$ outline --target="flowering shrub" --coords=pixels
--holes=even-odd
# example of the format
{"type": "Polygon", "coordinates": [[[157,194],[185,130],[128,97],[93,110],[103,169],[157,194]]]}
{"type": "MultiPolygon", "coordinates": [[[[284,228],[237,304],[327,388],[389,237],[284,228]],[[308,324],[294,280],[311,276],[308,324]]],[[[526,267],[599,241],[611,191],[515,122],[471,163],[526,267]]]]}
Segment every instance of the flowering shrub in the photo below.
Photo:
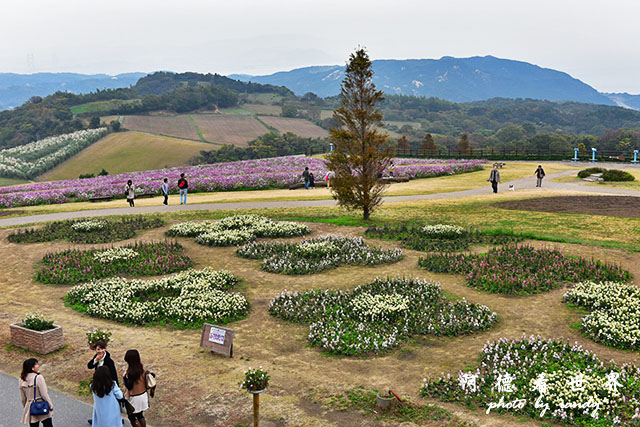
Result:
{"type": "Polygon", "coordinates": [[[544,292],[557,287],[562,283],[589,280],[599,281],[604,280],[627,281],[632,276],[616,264],[607,264],[596,261],[566,256],[561,251],[547,248],[538,249],[527,245],[509,245],[504,247],[491,249],[487,254],[430,254],[420,259],[418,263],[420,267],[433,272],[454,273],[465,274],[469,286],[493,293],[529,295],[544,292]]]}
{"type": "Polygon", "coordinates": [[[310,325],[308,337],[310,343],[330,353],[345,355],[354,355],[381,352],[392,348],[413,334],[428,334],[453,336],[490,328],[497,320],[497,315],[484,306],[470,303],[465,300],[451,302],[444,297],[439,284],[412,278],[383,279],[377,278],[371,283],[356,287],[353,291],[315,290],[299,293],[283,292],[271,301],[269,309],[271,315],[286,320],[310,325]]]}
{"type": "Polygon", "coordinates": [[[36,312],[26,314],[24,319],[21,321],[21,325],[25,328],[37,331],[44,331],[49,330],[54,328],[54,321],[47,318],[42,314],[36,312]]]}
{"type": "Polygon", "coordinates": [[[191,268],[192,260],[185,254],[182,246],[174,242],[159,242],[157,243],[137,243],[106,251],[97,249],[83,250],[72,249],[45,255],[37,269],[35,277],[40,282],[50,284],[74,284],[95,279],[124,274],[139,276],[147,276],[171,273],[191,268]],[[137,253],[134,257],[130,251],[137,253]],[[97,260],[104,258],[104,262],[97,260]]]}
{"type": "Polygon", "coordinates": [[[299,274],[311,274],[342,265],[374,265],[395,262],[401,259],[403,255],[400,249],[385,250],[378,247],[372,247],[365,244],[362,238],[350,238],[339,235],[327,235],[312,239],[305,240],[300,243],[269,242],[250,243],[237,249],[236,253],[241,257],[255,259],[263,259],[262,268],[269,272],[294,275],[299,274]]]}
{"type": "Polygon", "coordinates": [[[105,344],[107,344],[111,341],[111,337],[112,333],[110,331],[106,331],[99,329],[94,329],[96,330],[91,330],[86,333],[87,341],[90,347],[94,347],[97,341],[104,341],[105,344]]]}
{"type": "Polygon", "coordinates": [[[73,230],[81,232],[90,232],[99,230],[103,229],[107,225],[106,221],[102,220],[88,220],[86,221],[82,221],[74,223],[70,226],[73,230]]]}
{"type": "Polygon", "coordinates": [[[518,236],[496,233],[491,234],[467,230],[457,226],[440,224],[422,226],[410,224],[402,224],[390,226],[386,225],[381,227],[374,226],[367,229],[365,233],[366,237],[401,241],[403,246],[410,249],[428,252],[444,252],[468,250],[473,245],[501,245],[523,240],[518,236]]]}
{"type": "Polygon", "coordinates": [[[117,220],[106,219],[76,222],[72,221],[56,221],[35,229],[22,229],[11,234],[6,238],[12,243],[27,243],[44,242],[58,240],[66,240],[77,243],[107,243],[134,237],[138,230],[154,228],[164,225],[164,220],[157,218],[150,218],[143,216],[126,216],[117,220]]]}
{"type": "Polygon", "coordinates": [[[455,401],[471,405],[476,405],[500,412],[512,411],[518,415],[524,414],[584,426],[603,426],[629,423],[640,405],[640,371],[637,367],[628,365],[618,366],[601,362],[597,357],[577,344],[572,346],[556,340],[547,340],[533,336],[516,340],[503,339],[484,345],[478,369],[470,372],[459,372],[457,376],[446,375],[436,379],[425,379],[421,391],[423,397],[437,397],[445,401],[455,401]],[[505,402],[512,402],[519,398],[525,405],[516,409],[507,409],[495,404],[505,402]]]}
{"type": "Polygon", "coordinates": [[[421,228],[422,235],[423,235],[429,238],[454,239],[460,237],[464,234],[464,229],[459,226],[443,224],[438,224],[434,225],[427,225],[421,228]]]}
{"type": "Polygon", "coordinates": [[[85,283],[72,288],[65,298],[73,307],[90,315],[120,322],[140,325],[156,322],[168,322],[178,326],[189,327],[199,327],[205,322],[224,323],[247,316],[249,305],[245,297],[239,294],[227,291],[237,284],[237,279],[228,271],[215,271],[209,268],[199,270],[190,270],[159,279],[147,281],[114,278],[85,283]]]}
{"type": "Polygon", "coordinates": [[[613,282],[580,282],[564,295],[564,300],[591,311],[582,320],[581,326],[584,333],[596,341],[617,348],[636,350],[640,350],[640,288],[613,282]]]}
{"type": "MultiPolygon", "coordinates": [[[[181,173],[185,173],[189,180],[189,192],[208,192],[250,189],[286,188],[300,182],[301,166],[300,159],[294,156],[172,168],[97,177],[93,178],[36,183],[0,188],[0,207],[17,207],[44,204],[65,203],[69,201],[85,201],[92,197],[110,196],[120,198],[124,197],[122,190],[129,178],[136,184],[136,193],[159,193],[163,178],[168,178],[170,192],[174,193],[178,191],[177,182],[181,173]]],[[[483,160],[456,160],[410,159],[409,162],[395,168],[394,175],[411,179],[458,174],[482,169],[483,160]]],[[[305,162],[318,178],[325,175],[327,170],[324,159],[316,158],[306,158],[305,162]]]]}
{"type": "Polygon", "coordinates": [[[259,391],[263,390],[267,388],[270,377],[266,371],[262,370],[261,365],[258,369],[254,369],[250,368],[245,372],[245,380],[241,384],[241,388],[245,389],[248,391],[259,391]]]}
{"type": "Polygon", "coordinates": [[[169,228],[166,233],[168,236],[191,237],[196,237],[196,243],[212,246],[232,246],[244,244],[252,241],[257,237],[293,237],[311,233],[309,227],[303,224],[292,222],[276,222],[262,216],[254,215],[236,215],[226,217],[217,222],[186,222],[177,224],[169,228]]]}
{"type": "Polygon", "coordinates": [[[96,129],[83,130],[67,134],[50,137],[20,146],[0,151],[0,176],[29,179],[48,171],[63,161],[97,141],[108,133],[108,128],[98,128],[96,129]]]}
{"type": "Polygon", "coordinates": [[[122,247],[118,247],[96,252],[93,255],[93,259],[101,263],[113,263],[119,261],[124,261],[132,259],[140,255],[139,253],[130,248],[122,247]]]}

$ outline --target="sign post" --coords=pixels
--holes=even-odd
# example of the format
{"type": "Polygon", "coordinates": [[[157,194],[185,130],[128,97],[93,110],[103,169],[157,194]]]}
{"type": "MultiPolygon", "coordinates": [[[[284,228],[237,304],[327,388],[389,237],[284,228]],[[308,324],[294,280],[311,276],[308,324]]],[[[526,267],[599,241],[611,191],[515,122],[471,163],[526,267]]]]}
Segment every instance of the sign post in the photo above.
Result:
{"type": "Polygon", "coordinates": [[[597,149],[593,147],[591,148],[592,150],[592,158],[591,162],[594,163],[596,162],[596,155],[597,149]]]}
{"type": "Polygon", "coordinates": [[[578,154],[579,148],[574,148],[574,158],[572,160],[575,162],[579,161],[578,160],[578,154]]]}
{"type": "Polygon", "coordinates": [[[234,331],[231,329],[204,323],[200,346],[205,349],[214,353],[218,353],[233,357],[233,343],[234,331]]]}
{"type": "Polygon", "coordinates": [[[639,152],[639,150],[634,150],[634,158],[632,163],[635,165],[638,163],[637,157],[639,152]]]}

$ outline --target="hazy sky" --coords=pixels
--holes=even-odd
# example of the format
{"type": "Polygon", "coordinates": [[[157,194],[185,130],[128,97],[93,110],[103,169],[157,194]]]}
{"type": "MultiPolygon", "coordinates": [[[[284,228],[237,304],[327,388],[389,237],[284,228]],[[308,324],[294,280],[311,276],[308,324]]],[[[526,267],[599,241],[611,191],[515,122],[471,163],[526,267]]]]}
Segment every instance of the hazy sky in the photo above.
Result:
{"type": "Polygon", "coordinates": [[[105,2],[78,0],[4,0],[0,9],[0,72],[24,73],[45,71],[118,74],[122,72],[159,70],[263,74],[304,66],[343,64],[356,45],[366,46],[372,59],[437,58],[444,56],[464,57],[488,54],[503,58],[521,60],[566,72],[602,91],[623,91],[640,94],[640,0],[386,0],[315,0],[208,0],[153,1],[141,0],[112,0],[105,2]]]}

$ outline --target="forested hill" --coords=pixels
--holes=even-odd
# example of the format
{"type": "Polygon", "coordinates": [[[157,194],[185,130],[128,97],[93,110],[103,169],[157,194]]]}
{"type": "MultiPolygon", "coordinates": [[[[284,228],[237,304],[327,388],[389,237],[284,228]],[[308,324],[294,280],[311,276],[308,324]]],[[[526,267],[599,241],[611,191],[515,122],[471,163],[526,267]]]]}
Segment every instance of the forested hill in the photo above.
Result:
{"type": "MultiPolygon", "coordinates": [[[[508,98],[526,98],[546,100],[561,100],[609,105],[617,105],[614,101],[587,84],[563,72],[541,67],[525,62],[498,58],[491,56],[463,58],[455,58],[446,56],[439,59],[373,60],[374,82],[378,88],[390,94],[399,94],[430,97],[435,97],[456,102],[464,102],[489,99],[497,97],[508,98]]],[[[311,92],[323,97],[338,95],[344,74],[344,66],[316,66],[296,69],[264,76],[232,75],[230,77],[253,82],[286,86],[298,95],[311,92]]]]}
{"type": "Polygon", "coordinates": [[[72,112],[73,107],[91,103],[100,103],[100,114],[129,114],[156,111],[160,110],[181,113],[202,109],[209,110],[236,106],[242,93],[275,93],[281,96],[294,96],[292,92],[283,87],[242,82],[215,74],[181,73],[158,72],[141,78],[133,87],[100,90],[85,94],[77,94],[60,91],[45,97],[34,96],[22,105],[12,110],[0,111],[0,149],[21,145],[49,136],[68,133],[85,128],[87,124],[72,112]]]}

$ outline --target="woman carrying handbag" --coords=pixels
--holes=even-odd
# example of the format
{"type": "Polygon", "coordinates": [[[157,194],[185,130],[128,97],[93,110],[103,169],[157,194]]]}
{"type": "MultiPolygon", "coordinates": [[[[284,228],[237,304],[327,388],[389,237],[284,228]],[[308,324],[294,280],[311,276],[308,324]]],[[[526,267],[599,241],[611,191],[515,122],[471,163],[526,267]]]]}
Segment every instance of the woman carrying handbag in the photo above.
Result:
{"type": "Polygon", "coordinates": [[[146,421],[144,417],[144,413],[149,407],[145,370],[141,362],[140,356],[137,350],[132,349],[127,351],[124,358],[128,365],[127,370],[123,378],[125,387],[124,396],[129,405],[125,405],[127,408],[128,417],[130,422],[133,427],[146,427],[146,421]]]}
{"type": "Polygon", "coordinates": [[[52,417],[53,405],[48,393],[46,384],[44,379],[39,373],[39,366],[38,362],[35,358],[31,358],[24,361],[19,383],[22,403],[24,408],[23,415],[21,420],[22,424],[28,424],[32,427],[39,427],[41,421],[44,427],[52,427],[52,417]]]}

